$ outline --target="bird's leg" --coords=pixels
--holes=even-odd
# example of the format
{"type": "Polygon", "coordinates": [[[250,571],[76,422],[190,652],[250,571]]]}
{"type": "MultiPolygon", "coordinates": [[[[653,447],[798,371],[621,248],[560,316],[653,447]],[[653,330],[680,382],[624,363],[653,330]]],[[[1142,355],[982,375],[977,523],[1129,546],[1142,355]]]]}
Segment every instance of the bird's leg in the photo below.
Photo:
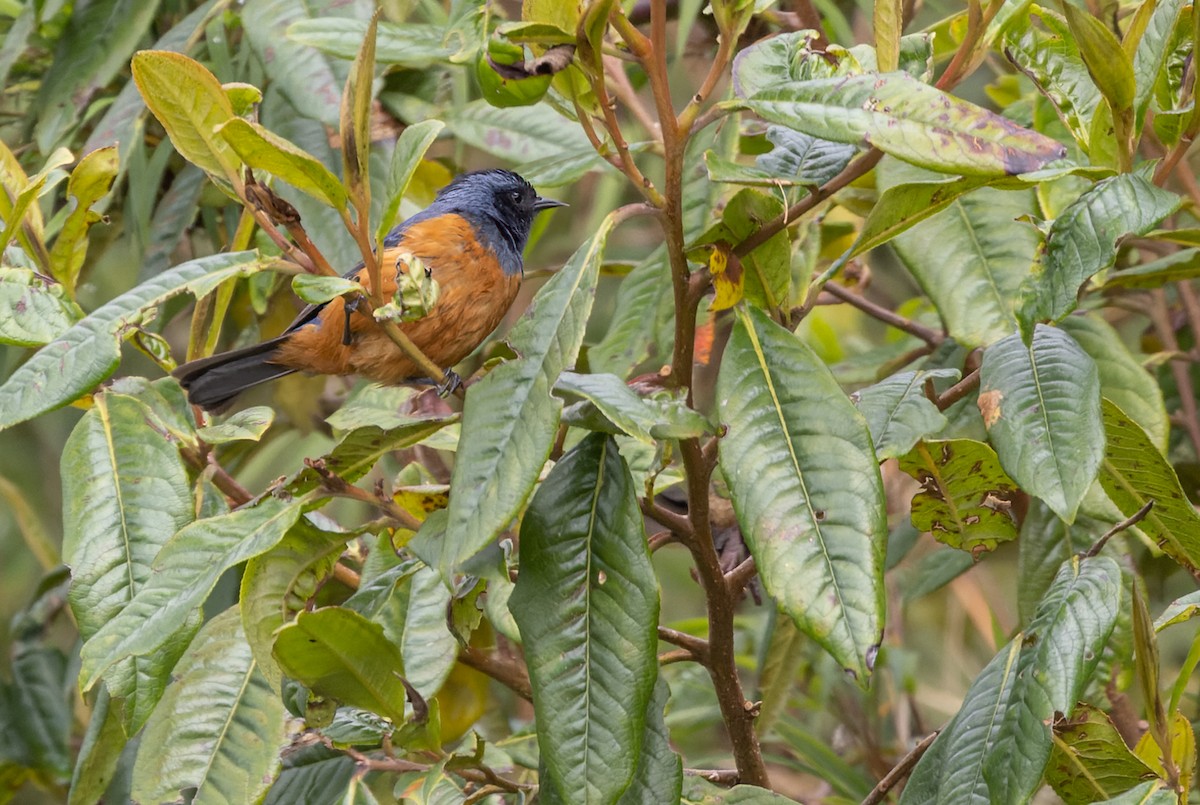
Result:
{"type": "Polygon", "coordinates": [[[358,310],[361,297],[355,295],[344,298],[344,329],[342,339],[343,345],[348,346],[352,344],[353,338],[351,327],[351,320],[352,314],[358,310]]]}

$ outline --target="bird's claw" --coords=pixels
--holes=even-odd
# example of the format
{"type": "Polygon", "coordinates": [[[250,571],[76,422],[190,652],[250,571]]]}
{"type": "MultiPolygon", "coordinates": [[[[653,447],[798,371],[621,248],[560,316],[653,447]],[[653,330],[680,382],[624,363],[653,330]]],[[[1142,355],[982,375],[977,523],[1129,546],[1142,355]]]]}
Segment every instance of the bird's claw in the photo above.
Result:
{"type": "Polygon", "coordinates": [[[444,379],[442,383],[436,385],[436,389],[438,396],[444,399],[457,390],[462,384],[461,378],[457,373],[452,370],[446,370],[444,379]]]}

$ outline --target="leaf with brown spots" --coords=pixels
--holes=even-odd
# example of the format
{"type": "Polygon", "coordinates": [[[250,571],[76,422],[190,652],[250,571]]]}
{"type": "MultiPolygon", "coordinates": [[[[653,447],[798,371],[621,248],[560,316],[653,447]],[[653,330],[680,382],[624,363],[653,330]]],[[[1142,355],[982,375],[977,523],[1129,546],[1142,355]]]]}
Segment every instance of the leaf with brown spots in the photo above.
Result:
{"type": "Polygon", "coordinates": [[[1164,552],[1193,573],[1200,571],[1200,517],[1185,495],[1174,470],[1158,451],[1144,431],[1110,400],[1104,399],[1100,407],[1107,441],[1099,478],[1104,490],[1124,515],[1130,516],[1152,499],[1155,505],[1138,525],[1164,552]]]}
{"type": "Polygon", "coordinates": [[[1001,542],[1009,541],[1017,537],[1017,526],[1011,511],[1011,503],[1016,491],[1015,484],[1001,468],[996,454],[987,444],[968,439],[920,442],[910,453],[899,460],[900,468],[922,484],[922,490],[913,498],[911,516],[914,527],[928,532],[941,543],[977,554],[992,550],[1001,542]]]}
{"type": "Polygon", "coordinates": [[[803,81],[763,89],[743,100],[729,102],[733,106],[748,109],[768,121],[835,142],[868,144],[903,160],[939,171],[982,176],[1027,173],[1065,156],[1066,150],[1060,143],[977,106],[922,83],[902,71],[803,81]]]}

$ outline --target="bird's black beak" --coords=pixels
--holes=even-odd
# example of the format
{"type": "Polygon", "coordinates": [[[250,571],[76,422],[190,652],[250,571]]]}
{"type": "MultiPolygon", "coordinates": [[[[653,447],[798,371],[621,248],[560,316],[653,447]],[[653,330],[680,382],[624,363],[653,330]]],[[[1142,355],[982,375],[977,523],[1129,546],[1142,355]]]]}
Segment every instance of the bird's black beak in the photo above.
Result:
{"type": "Polygon", "coordinates": [[[534,207],[535,212],[556,207],[565,207],[569,206],[567,203],[559,200],[543,198],[539,196],[535,198],[534,207]]]}

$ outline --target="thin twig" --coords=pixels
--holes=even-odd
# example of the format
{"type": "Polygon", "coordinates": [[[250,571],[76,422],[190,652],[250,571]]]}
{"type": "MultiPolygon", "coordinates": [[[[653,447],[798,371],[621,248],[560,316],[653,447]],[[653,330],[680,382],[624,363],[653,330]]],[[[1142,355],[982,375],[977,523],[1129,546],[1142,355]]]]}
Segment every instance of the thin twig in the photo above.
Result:
{"type": "MultiPolygon", "coordinates": [[[[1200,418],[1198,414],[1196,397],[1192,384],[1189,364],[1179,361],[1171,361],[1170,369],[1180,396],[1181,416],[1179,423],[1188,435],[1196,455],[1200,457],[1200,418]]],[[[1158,287],[1150,293],[1150,302],[1146,311],[1149,315],[1156,334],[1162,343],[1165,352],[1174,354],[1181,351],[1174,329],[1164,290],[1158,287]]]]}
{"type": "Polygon", "coordinates": [[[339,562],[334,564],[332,572],[333,578],[345,586],[353,590],[357,590],[360,586],[361,582],[361,578],[360,574],[339,562]]]}
{"type": "Polygon", "coordinates": [[[736,785],[740,780],[737,769],[695,769],[685,768],[682,772],[686,775],[701,777],[709,782],[717,785],[730,786],[736,785]]]}
{"type": "Polygon", "coordinates": [[[941,393],[928,397],[940,411],[945,411],[951,406],[971,393],[979,384],[981,375],[980,370],[976,369],[941,393]]]}
{"type": "Polygon", "coordinates": [[[749,557],[725,574],[725,580],[731,596],[739,596],[747,585],[757,572],[756,564],[753,557],[749,557]]]}
{"type": "Polygon", "coordinates": [[[919,760],[932,744],[941,731],[937,730],[925,737],[884,776],[863,801],[860,805],[877,805],[884,800],[889,791],[902,781],[907,778],[919,760]]]}
{"type": "Polygon", "coordinates": [[[657,660],[660,666],[683,662],[695,662],[702,665],[704,664],[702,658],[687,649],[674,649],[658,655],[657,660]]]}
{"type": "MultiPolygon", "coordinates": [[[[351,747],[335,747],[328,741],[328,747],[343,752],[352,758],[359,767],[365,770],[397,773],[428,772],[432,766],[398,758],[374,758],[351,747]]],[[[445,770],[470,782],[490,785],[509,793],[531,792],[537,787],[531,784],[521,783],[501,777],[493,770],[484,766],[476,768],[463,768],[457,765],[446,765],[445,770]]]]}
{"type": "Polygon", "coordinates": [[[643,513],[677,535],[686,538],[693,534],[692,522],[686,517],[670,511],[655,502],[642,498],[639,502],[643,513]]]}
{"type": "Polygon", "coordinates": [[[777,233],[799,221],[804,215],[842,189],[874,168],[884,154],[877,149],[872,148],[847,166],[843,171],[799,201],[778,217],[769,221],[733,249],[735,255],[742,257],[767,241],[777,233]]]}
{"type": "Polygon", "coordinates": [[[710,654],[710,642],[698,637],[659,625],[657,630],[659,639],[687,650],[700,659],[697,660],[703,664],[708,664],[710,654]]]}
{"type": "Polygon", "coordinates": [[[825,283],[824,290],[832,295],[884,323],[915,336],[933,346],[940,344],[944,339],[944,335],[933,329],[895,313],[869,300],[863,295],[854,293],[834,281],[825,283]]]}
{"type": "Polygon", "coordinates": [[[1113,536],[1135,525],[1145,518],[1153,508],[1155,501],[1151,499],[1131,516],[1116,524],[1102,535],[1082,556],[1088,558],[1096,556],[1113,536]]]}

